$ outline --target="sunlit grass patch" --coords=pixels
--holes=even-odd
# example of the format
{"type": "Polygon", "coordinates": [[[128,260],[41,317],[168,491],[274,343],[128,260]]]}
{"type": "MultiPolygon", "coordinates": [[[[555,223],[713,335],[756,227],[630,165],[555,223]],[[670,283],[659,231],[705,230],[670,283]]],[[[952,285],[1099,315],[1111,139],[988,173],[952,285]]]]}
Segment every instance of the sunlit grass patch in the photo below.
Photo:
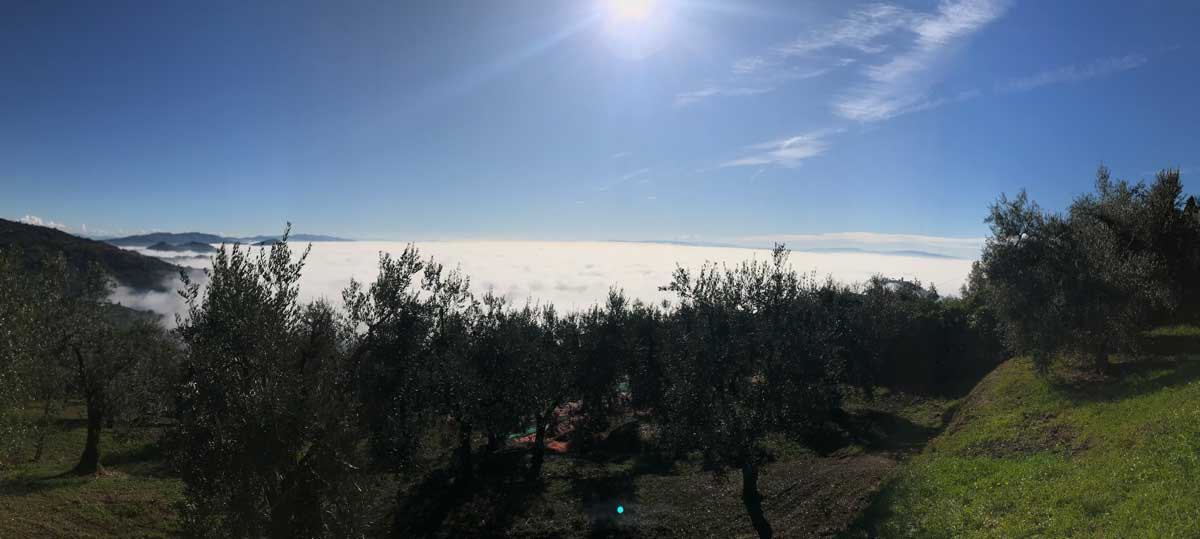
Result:
{"type": "Polygon", "coordinates": [[[946,433],[930,444],[926,451],[901,469],[877,499],[859,531],[873,530],[881,537],[1181,537],[1193,535],[1200,516],[1200,404],[1200,357],[1153,363],[1118,380],[1092,389],[1063,387],[1036,375],[1032,362],[1017,358],[1000,367],[969,397],[946,433]]]}
{"type": "Polygon", "coordinates": [[[84,446],[85,428],[78,408],[70,407],[53,417],[48,429],[42,457],[38,463],[29,462],[33,449],[31,440],[18,464],[0,471],[0,538],[79,537],[171,537],[177,534],[176,505],[182,497],[182,485],[178,480],[167,476],[158,443],[159,428],[118,428],[104,431],[101,440],[103,472],[93,476],[79,476],[68,473],[77,461],[84,446]]]}

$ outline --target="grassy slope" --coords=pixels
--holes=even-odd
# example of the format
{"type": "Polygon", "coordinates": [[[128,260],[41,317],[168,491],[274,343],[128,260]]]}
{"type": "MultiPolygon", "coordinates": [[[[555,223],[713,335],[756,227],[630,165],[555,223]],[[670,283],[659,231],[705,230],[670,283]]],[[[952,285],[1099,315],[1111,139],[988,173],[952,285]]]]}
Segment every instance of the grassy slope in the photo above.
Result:
{"type": "MultiPolygon", "coordinates": [[[[1195,537],[1200,510],[1200,354],[1163,356],[1122,365],[1125,374],[1118,382],[1072,386],[1053,383],[1035,375],[1031,361],[1018,358],[1005,363],[985,379],[966,400],[945,433],[933,441],[922,454],[900,469],[869,511],[858,534],[897,537],[1195,537]]],[[[1184,337],[1200,335],[1196,328],[1172,328],[1152,337],[1184,337]]]]}
{"type": "Polygon", "coordinates": [[[105,431],[101,441],[102,461],[107,470],[100,476],[82,477],[63,474],[74,466],[84,445],[86,429],[79,406],[68,409],[51,424],[42,461],[36,464],[24,464],[0,471],[0,538],[119,537],[143,538],[172,536],[177,528],[175,505],[181,498],[181,485],[178,480],[166,477],[155,443],[159,430],[152,428],[121,428],[105,431]]]}

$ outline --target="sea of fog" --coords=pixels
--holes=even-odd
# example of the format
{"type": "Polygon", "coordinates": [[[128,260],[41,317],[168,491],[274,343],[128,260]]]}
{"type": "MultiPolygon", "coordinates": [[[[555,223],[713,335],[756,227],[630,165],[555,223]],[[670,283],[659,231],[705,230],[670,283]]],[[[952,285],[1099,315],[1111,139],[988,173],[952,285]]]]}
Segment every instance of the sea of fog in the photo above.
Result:
{"type": "MultiPolygon", "coordinates": [[[[604,301],[611,286],[623,289],[628,296],[654,302],[672,297],[658,288],[668,283],[676,267],[698,268],[707,261],[730,264],[752,259],[769,260],[771,251],[763,249],[613,242],[475,241],[416,242],[423,259],[431,257],[451,268],[458,266],[470,277],[473,290],[478,293],[490,290],[521,305],[527,300],[555,305],[564,310],[582,309],[604,301]]],[[[895,278],[918,279],[924,284],[934,284],[943,293],[956,293],[968,274],[972,260],[963,259],[848,252],[816,252],[794,251],[789,259],[796,270],[849,283],[862,282],[877,274],[895,278]]],[[[379,253],[401,254],[406,242],[363,242],[314,242],[300,281],[301,296],[307,299],[324,298],[340,304],[341,293],[352,277],[367,283],[376,276],[379,253]]],[[[121,288],[114,293],[113,300],[135,308],[153,310],[170,316],[183,310],[181,299],[173,292],[142,294],[121,288]]],[[[136,251],[186,267],[203,268],[210,264],[209,255],[184,252],[161,252],[132,247],[136,251]]],[[[295,251],[303,250],[302,244],[294,244],[295,251]]]]}

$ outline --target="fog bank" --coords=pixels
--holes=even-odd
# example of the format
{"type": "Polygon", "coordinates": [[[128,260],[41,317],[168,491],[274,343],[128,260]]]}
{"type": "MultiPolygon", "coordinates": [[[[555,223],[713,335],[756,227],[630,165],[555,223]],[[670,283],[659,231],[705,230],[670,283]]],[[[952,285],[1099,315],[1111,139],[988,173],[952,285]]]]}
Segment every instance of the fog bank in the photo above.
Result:
{"type": "MultiPolygon", "coordinates": [[[[423,259],[431,257],[451,268],[458,266],[471,278],[472,289],[478,294],[490,290],[520,304],[527,300],[557,305],[561,310],[577,310],[603,302],[611,286],[622,288],[629,297],[655,302],[672,297],[657,288],[669,282],[676,267],[698,268],[707,261],[732,265],[750,259],[769,260],[770,250],[645,243],[509,241],[416,242],[423,259]]],[[[862,282],[877,274],[895,278],[916,279],[936,286],[942,294],[955,294],[969,273],[972,260],[863,253],[820,253],[798,251],[791,254],[791,263],[799,272],[814,273],[821,279],[828,275],[843,283],[862,282]]],[[[376,277],[379,252],[399,255],[407,244],[403,242],[314,242],[300,282],[301,296],[309,300],[323,298],[340,305],[341,292],[352,278],[368,283],[376,277]]],[[[114,299],[132,307],[154,310],[171,318],[183,309],[182,301],[175,292],[142,294],[119,289],[114,299]]],[[[210,257],[191,253],[163,253],[139,248],[134,250],[191,268],[209,267],[210,257]]],[[[305,244],[293,243],[293,250],[301,253],[305,244]]]]}

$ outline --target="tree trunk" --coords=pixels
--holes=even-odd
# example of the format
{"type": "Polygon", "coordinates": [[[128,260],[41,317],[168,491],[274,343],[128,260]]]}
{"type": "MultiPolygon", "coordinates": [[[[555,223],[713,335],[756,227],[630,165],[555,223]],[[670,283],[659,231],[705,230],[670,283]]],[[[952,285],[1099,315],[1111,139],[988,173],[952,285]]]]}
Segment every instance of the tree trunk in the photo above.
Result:
{"type": "Polygon", "coordinates": [[[1109,362],[1109,355],[1106,348],[1097,348],[1093,353],[1093,357],[1094,367],[1099,374],[1109,374],[1112,370],[1112,366],[1109,362]]]}
{"type": "Polygon", "coordinates": [[[85,448],[77,465],[73,471],[79,475],[94,474],[101,470],[99,459],[100,455],[99,448],[99,439],[104,420],[102,407],[94,396],[90,396],[86,399],[87,419],[87,434],[85,448]]]}
{"type": "Polygon", "coordinates": [[[35,463],[40,462],[43,455],[46,437],[49,425],[49,416],[52,405],[52,399],[46,399],[43,410],[43,413],[38,423],[38,434],[35,453],[32,460],[35,463]]]}
{"type": "Polygon", "coordinates": [[[544,460],[545,444],[546,422],[545,417],[539,414],[536,418],[537,423],[535,427],[535,438],[534,443],[531,449],[532,453],[532,457],[530,471],[530,477],[533,478],[539,477],[544,460]]]}
{"type": "Polygon", "coordinates": [[[409,535],[406,530],[405,512],[400,509],[404,507],[408,498],[406,489],[402,486],[398,486],[395,498],[393,513],[391,530],[388,536],[391,539],[405,539],[409,535]]]}
{"type": "Polygon", "coordinates": [[[292,528],[292,516],[293,512],[289,495],[285,494],[281,499],[276,500],[270,512],[270,536],[274,539],[284,539],[295,536],[295,532],[292,528]]]}
{"type": "Polygon", "coordinates": [[[758,489],[758,468],[752,461],[747,460],[742,466],[742,474],[743,482],[742,497],[744,505],[751,519],[753,526],[761,539],[770,539],[773,535],[773,531],[762,510],[762,499],[758,489]]]}
{"type": "Polygon", "coordinates": [[[460,425],[460,444],[458,450],[459,472],[459,476],[462,481],[470,481],[473,477],[472,453],[471,436],[471,428],[469,424],[465,423],[460,425]]]}

